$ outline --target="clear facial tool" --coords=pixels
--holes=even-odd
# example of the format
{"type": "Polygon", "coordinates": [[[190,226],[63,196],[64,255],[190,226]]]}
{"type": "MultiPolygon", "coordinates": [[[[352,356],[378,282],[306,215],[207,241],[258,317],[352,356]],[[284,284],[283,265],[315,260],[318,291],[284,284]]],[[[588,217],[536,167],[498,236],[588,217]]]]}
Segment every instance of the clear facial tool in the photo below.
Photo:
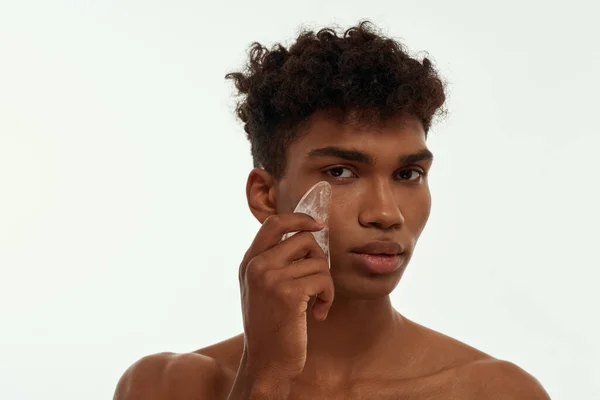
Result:
{"type": "MultiPolygon", "coordinates": [[[[329,215],[332,191],[331,185],[325,181],[321,181],[316,184],[305,193],[295,208],[294,213],[304,213],[323,223],[326,226],[321,230],[312,233],[321,248],[325,254],[327,258],[330,267],[329,238],[329,215]]],[[[283,236],[283,240],[293,236],[296,232],[292,232],[283,236]]]]}

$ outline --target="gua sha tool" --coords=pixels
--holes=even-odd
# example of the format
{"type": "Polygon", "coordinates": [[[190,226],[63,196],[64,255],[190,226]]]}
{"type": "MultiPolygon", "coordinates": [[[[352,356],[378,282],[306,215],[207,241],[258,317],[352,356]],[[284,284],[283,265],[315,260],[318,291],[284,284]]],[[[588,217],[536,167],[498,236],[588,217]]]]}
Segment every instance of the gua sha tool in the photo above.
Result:
{"type": "MultiPolygon", "coordinates": [[[[325,227],[321,230],[312,233],[321,248],[325,254],[330,266],[329,243],[329,212],[332,190],[331,185],[325,181],[321,181],[308,190],[301,199],[295,208],[294,213],[304,213],[323,223],[325,227]]],[[[283,236],[283,240],[287,239],[298,232],[291,232],[283,236]]]]}

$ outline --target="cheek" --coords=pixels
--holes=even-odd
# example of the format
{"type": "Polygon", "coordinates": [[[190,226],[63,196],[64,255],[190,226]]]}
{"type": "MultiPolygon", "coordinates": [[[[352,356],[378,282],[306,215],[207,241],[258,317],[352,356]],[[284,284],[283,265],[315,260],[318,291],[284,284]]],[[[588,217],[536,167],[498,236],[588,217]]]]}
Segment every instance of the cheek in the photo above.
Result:
{"type": "Polygon", "coordinates": [[[424,190],[420,193],[408,204],[410,205],[402,210],[404,215],[406,224],[410,227],[410,229],[418,235],[421,233],[428,220],[431,210],[431,196],[429,190],[424,190]]]}
{"type": "Polygon", "coordinates": [[[351,225],[356,225],[356,212],[353,208],[353,203],[343,196],[336,197],[334,189],[334,194],[332,198],[329,215],[330,246],[335,247],[336,243],[343,241],[344,232],[351,232],[357,228],[351,225]]]}
{"type": "Polygon", "coordinates": [[[300,192],[294,191],[295,187],[291,187],[287,181],[282,181],[278,187],[277,190],[276,208],[277,214],[283,214],[292,213],[296,207],[298,202],[301,198],[304,193],[300,192]]]}
{"type": "Polygon", "coordinates": [[[294,210],[296,205],[295,202],[291,201],[291,199],[283,198],[278,198],[276,206],[276,210],[277,214],[283,214],[292,213],[294,210]]]}

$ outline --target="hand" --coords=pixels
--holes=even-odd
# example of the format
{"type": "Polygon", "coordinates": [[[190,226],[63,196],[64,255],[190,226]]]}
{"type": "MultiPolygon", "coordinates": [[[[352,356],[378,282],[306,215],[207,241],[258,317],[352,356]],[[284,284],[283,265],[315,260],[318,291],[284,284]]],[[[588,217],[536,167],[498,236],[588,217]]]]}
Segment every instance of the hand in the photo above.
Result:
{"type": "Polygon", "coordinates": [[[307,336],[307,313],[310,309],[314,318],[321,321],[325,320],[334,298],[334,289],[327,258],[311,233],[322,229],[323,225],[304,213],[273,215],[264,222],[247,252],[240,266],[239,275],[245,336],[245,345],[243,359],[244,374],[259,378],[263,377],[274,376],[278,379],[293,379],[302,373],[306,360],[307,336]],[[282,242],[282,236],[289,232],[300,232],[282,242]],[[312,308],[308,307],[312,297],[314,301],[312,308]]]}

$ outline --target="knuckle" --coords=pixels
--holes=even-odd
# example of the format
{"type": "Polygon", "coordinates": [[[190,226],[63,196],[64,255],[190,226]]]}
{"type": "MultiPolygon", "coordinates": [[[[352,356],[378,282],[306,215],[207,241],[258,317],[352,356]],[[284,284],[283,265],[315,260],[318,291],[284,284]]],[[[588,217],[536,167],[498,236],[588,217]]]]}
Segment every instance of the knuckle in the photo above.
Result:
{"type": "Polygon", "coordinates": [[[333,288],[333,280],[329,272],[328,271],[320,274],[319,275],[319,280],[322,287],[327,288],[333,288]]]}
{"type": "Polygon", "coordinates": [[[298,292],[298,288],[288,283],[284,283],[277,286],[277,293],[279,297],[289,301],[290,300],[296,297],[296,296],[298,292]]]}
{"type": "Polygon", "coordinates": [[[313,234],[311,232],[303,231],[299,233],[298,232],[299,238],[299,239],[304,247],[311,248],[315,248],[315,246],[318,247],[318,244],[315,239],[313,234]]]}
{"type": "Polygon", "coordinates": [[[268,216],[267,218],[264,222],[264,225],[269,228],[273,228],[279,226],[281,223],[281,218],[279,215],[275,214],[268,216]]]}
{"type": "Polygon", "coordinates": [[[246,271],[246,276],[254,281],[262,275],[265,268],[265,260],[260,256],[256,256],[247,264],[246,271]]]}

